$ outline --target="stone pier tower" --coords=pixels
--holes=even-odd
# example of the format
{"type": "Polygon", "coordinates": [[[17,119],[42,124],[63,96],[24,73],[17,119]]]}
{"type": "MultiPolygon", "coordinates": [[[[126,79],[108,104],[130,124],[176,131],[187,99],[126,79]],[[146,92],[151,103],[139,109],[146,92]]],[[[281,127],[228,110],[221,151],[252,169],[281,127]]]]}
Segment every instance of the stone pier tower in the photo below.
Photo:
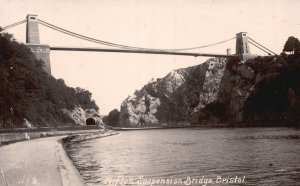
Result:
{"type": "Polygon", "coordinates": [[[252,58],[256,57],[256,55],[251,54],[250,49],[250,47],[248,41],[247,33],[245,32],[241,32],[236,34],[236,55],[240,56],[241,60],[245,61],[252,58]]]}
{"type": "Polygon", "coordinates": [[[26,34],[26,44],[31,50],[35,55],[38,60],[42,60],[44,63],[43,69],[49,74],[51,75],[50,55],[50,49],[49,45],[41,44],[40,45],[39,32],[38,24],[37,15],[28,14],[26,18],[27,19],[26,34]]]}

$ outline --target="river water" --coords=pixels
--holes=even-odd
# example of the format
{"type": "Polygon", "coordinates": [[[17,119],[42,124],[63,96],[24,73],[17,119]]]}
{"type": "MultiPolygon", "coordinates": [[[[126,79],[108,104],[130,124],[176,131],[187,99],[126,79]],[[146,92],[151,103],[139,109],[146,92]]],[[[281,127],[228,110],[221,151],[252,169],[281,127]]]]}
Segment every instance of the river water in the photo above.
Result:
{"type": "Polygon", "coordinates": [[[280,185],[286,185],[293,186],[300,185],[300,129],[290,128],[231,128],[203,129],[168,129],[133,131],[123,131],[118,135],[81,142],[72,144],[67,147],[67,151],[86,183],[93,186],[112,185],[216,185],[263,185],[267,186],[280,185]]]}

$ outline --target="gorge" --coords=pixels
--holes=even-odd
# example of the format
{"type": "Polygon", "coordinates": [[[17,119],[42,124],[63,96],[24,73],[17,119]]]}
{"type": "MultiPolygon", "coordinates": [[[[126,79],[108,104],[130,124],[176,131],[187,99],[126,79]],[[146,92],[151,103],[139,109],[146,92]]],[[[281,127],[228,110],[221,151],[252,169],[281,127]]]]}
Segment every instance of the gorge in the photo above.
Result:
{"type": "Polygon", "coordinates": [[[279,126],[296,125],[299,120],[300,94],[300,57],[299,52],[293,52],[288,55],[284,52],[280,55],[262,57],[260,56],[243,62],[236,58],[225,59],[223,58],[212,58],[199,65],[173,71],[163,78],[148,83],[143,88],[124,100],[121,106],[117,127],[152,127],[202,125],[208,125],[224,123],[233,126],[279,126]]]}

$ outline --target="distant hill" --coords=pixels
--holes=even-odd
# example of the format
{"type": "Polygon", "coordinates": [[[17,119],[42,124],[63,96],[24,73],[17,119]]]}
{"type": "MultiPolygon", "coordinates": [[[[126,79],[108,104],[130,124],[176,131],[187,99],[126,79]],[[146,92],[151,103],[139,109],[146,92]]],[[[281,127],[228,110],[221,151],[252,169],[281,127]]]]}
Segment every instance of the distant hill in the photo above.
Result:
{"type": "Polygon", "coordinates": [[[12,126],[12,124],[16,127],[20,127],[26,118],[27,120],[35,126],[49,126],[72,125],[79,124],[72,116],[71,112],[79,108],[82,110],[92,109],[98,112],[99,108],[91,98],[92,94],[88,91],[80,88],[74,88],[66,86],[63,79],[56,79],[48,74],[42,69],[43,61],[37,60],[32,52],[23,44],[17,43],[9,33],[0,33],[0,118],[0,128],[7,128],[12,126]]]}

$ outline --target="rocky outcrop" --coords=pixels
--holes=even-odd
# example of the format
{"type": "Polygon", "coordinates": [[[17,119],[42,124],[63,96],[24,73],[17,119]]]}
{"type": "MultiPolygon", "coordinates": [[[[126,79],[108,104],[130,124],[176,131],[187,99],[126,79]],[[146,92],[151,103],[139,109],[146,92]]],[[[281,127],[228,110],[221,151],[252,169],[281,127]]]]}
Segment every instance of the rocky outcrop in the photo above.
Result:
{"type": "Polygon", "coordinates": [[[98,125],[102,125],[103,123],[102,119],[101,118],[99,113],[94,109],[88,109],[84,110],[80,107],[77,107],[71,111],[70,111],[66,109],[61,110],[70,117],[76,124],[81,125],[86,125],[86,120],[90,118],[92,118],[94,119],[96,124],[98,125]]]}
{"type": "Polygon", "coordinates": [[[253,69],[245,64],[241,63],[237,59],[236,61],[232,60],[228,64],[221,82],[218,96],[217,100],[220,105],[225,105],[227,106],[226,110],[228,115],[226,118],[226,122],[232,123],[241,122],[243,121],[243,107],[251,92],[254,90],[255,84],[253,83],[255,79],[255,73],[253,69]]]}
{"type": "Polygon", "coordinates": [[[222,58],[213,58],[215,59],[210,59],[203,64],[187,68],[175,70],[170,73],[162,79],[158,79],[144,86],[141,90],[137,91],[131,96],[124,100],[121,106],[119,121],[118,125],[124,127],[158,126],[165,125],[186,125],[185,121],[198,122],[198,112],[208,104],[216,100],[219,91],[219,87],[224,71],[226,63],[226,60],[222,58]]]}
{"type": "Polygon", "coordinates": [[[154,125],[158,124],[159,121],[157,116],[158,108],[161,104],[160,99],[156,97],[151,96],[147,91],[143,91],[138,95],[134,95],[129,97],[122,103],[121,108],[118,125],[121,126],[126,126],[128,127],[133,125],[134,126],[138,125],[140,126],[144,126],[145,124],[150,125],[154,125]]]}
{"type": "Polygon", "coordinates": [[[94,109],[86,109],[85,112],[85,118],[87,119],[92,118],[94,119],[96,124],[101,125],[103,125],[103,121],[102,120],[99,112],[98,112],[94,109]]]}

